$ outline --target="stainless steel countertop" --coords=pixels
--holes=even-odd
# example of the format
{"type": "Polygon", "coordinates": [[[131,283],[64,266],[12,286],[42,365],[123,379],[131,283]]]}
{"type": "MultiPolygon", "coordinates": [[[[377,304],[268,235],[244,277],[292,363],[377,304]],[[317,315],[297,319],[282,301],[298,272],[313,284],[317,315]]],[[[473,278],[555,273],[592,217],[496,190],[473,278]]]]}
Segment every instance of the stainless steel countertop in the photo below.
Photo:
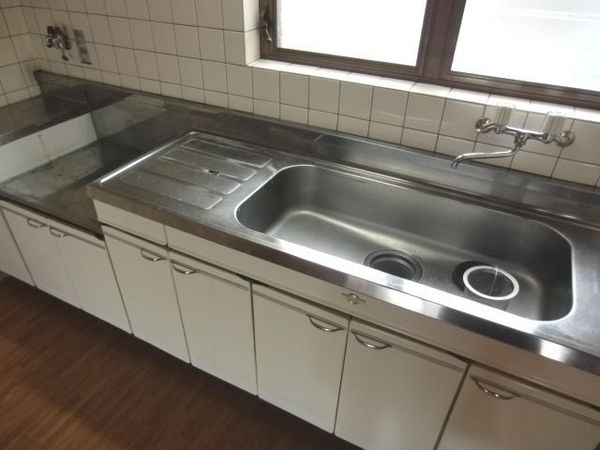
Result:
{"type": "MultiPolygon", "coordinates": [[[[194,161],[185,162],[192,170],[183,177],[166,176],[165,167],[148,168],[159,161],[163,166],[169,158],[160,158],[173,148],[162,147],[90,185],[87,190],[93,198],[303,273],[411,310],[595,374],[600,374],[600,213],[598,191],[548,181],[538,177],[468,164],[458,170],[449,169],[449,162],[421,152],[381,145],[373,142],[258,120],[231,113],[196,111],[186,116],[190,128],[223,137],[212,137],[216,144],[226,148],[246,146],[269,162],[252,168],[252,175],[237,172],[238,186],[219,186],[209,195],[195,186],[205,186],[200,173],[193,174],[194,161]],[[531,218],[553,228],[568,240],[573,249],[574,285],[574,306],[566,317],[552,321],[536,321],[519,317],[421,284],[392,277],[363,265],[327,257],[322,253],[246,228],[236,219],[235,211],[243,201],[281,170],[298,165],[316,165],[378,180],[531,218]],[[419,299],[420,305],[408,304],[401,291],[419,299]],[[245,142],[232,143],[227,138],[245,142]]],[[[169,128],[171,119],[164,115],[161,126],[169,128]]],[[[174,113],[173,120],[181,121],[180,113],[174,113]]]]}

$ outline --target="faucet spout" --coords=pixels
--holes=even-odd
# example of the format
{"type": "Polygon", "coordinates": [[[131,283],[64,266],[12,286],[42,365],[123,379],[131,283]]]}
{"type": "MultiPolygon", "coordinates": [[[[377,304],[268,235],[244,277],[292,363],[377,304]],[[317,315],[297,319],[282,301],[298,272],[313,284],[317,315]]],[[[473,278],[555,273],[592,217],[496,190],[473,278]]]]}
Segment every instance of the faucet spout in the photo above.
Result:
{"type": "Polygon", "coordinates": [[[475,152],[462,154],[456,157],[453,161],[451,165],[452,168],[456,168],[461,162],[474,159],[488,159],[505,157],[510,156],[514,154],[520,150],[519,146],[515,145],[512,149],[509,149],[504,151],[500,151],[485,153],[487,152],[475,152]]]}

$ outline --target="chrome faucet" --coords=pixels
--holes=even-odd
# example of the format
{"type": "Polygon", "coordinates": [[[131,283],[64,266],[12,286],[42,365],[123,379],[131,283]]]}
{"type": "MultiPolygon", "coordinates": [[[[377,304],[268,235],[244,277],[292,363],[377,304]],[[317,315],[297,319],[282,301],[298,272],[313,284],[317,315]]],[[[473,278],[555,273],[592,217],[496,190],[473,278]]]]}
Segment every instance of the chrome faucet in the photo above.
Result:
{"type": "Polygon", "coordinates": [[[506,157],[514,154],[521,150],[528,140],[535,140],[546,144],[555,143],[561,147],[565,147],[570,145],[574,142],[575,136],[572,131],[563,129],[565,122],[565,117],[561,115],[551,113],[547,114],[541,131],[536,131],[524,129],[507,125],[508,120],[512,111],[509,107],[500,107],[498,113],[496,121],[493,121],[487,118],[480,118],[475,125],[477,132],[484,134],[491,132],[513,136],[513,148],[504,151],[488,152],[475,152],[462,154],[455,158],[452,163],[452,167],[455,168],[463,161],[474,159],[484,159],[506,157]]]}

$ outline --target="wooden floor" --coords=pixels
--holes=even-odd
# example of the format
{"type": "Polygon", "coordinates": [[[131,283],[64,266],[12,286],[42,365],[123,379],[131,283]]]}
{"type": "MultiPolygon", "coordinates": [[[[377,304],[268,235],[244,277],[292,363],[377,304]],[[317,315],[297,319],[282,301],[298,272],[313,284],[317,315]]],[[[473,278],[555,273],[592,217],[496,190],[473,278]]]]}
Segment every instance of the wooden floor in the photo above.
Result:
{"type": "Polygon", "coordinates": [[[41,449],[263,449],[351,449],[349,444],[209,375],[205,374],[133,337],[12,278],[0,281],[0,449],[30,450],[41,449]]]}

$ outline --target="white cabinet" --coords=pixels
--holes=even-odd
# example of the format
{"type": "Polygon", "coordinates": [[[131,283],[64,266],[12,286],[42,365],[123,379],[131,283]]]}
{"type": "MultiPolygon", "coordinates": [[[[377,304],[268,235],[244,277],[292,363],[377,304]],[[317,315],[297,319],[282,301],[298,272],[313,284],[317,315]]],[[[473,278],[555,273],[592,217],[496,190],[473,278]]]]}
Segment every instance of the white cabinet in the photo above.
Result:
{"type": "Polygon", "coordinates": [[[0,208],[0,271],[4,272],[29,284],[33,284],[33,281],[25,264],[2,212],[0,208]]]}
{"type": "Polygon", "coordinates": [[[600,412],[520,381],[479,367],[472,367],[469,371],[454,408],[439,446],[439,450],[463,450],[467,449],[488,450],[530,450],[534,449],[555,450],[596,450],[600,444],[600,412]]]}
{"type": "Polygon", "coordinates": [[[192,364],[198,368],[254,394],[257,394],[251,290],[250,283],[233,274],[172,252],[170,256],[177,294],[180,306],[192,364]]]}
{"type": "Polygon", "coordinates": [[[348,320],[346,316],[324,309],[262,286],[253,286],[258,389],[259,397],[327,431],[333,431],[347,335],[348,320]]]}
{"type": "Polygon", "coordinates": [[[80,300],[82,309],[91,314],[111,324],[128,332],[131,330],[117,283],[104,241],[101,240],[90,234],[81,232],[57,223],[49,222],[49,233],[54,236],[77,296],[80,300]]]}
{"type": "Polygon", "coordinates": [[[466,369],[466,363],[450,355],[415,342],[353,320],[350,328],[336,426],[336,435],[365,449],[396,450],[433,450],[466,369]]]}
{"type": "Polygon", "coordinates": [[[179,358],[189,362],[189,357],[178,304],[166,250],[161,247],[151,244],[113,229],[104,227],[106,242],[134,335],[179,358]]]}
{"type": "Polygon", "coordinates": [[[5,216],[17,244],[29,269],[34,281],[38,288],[62,300],[80,308],[80,304],[60,253],[55,239],[49,232],[48,222],[45,217],[19,209],[4,211],[5,216]]]}

